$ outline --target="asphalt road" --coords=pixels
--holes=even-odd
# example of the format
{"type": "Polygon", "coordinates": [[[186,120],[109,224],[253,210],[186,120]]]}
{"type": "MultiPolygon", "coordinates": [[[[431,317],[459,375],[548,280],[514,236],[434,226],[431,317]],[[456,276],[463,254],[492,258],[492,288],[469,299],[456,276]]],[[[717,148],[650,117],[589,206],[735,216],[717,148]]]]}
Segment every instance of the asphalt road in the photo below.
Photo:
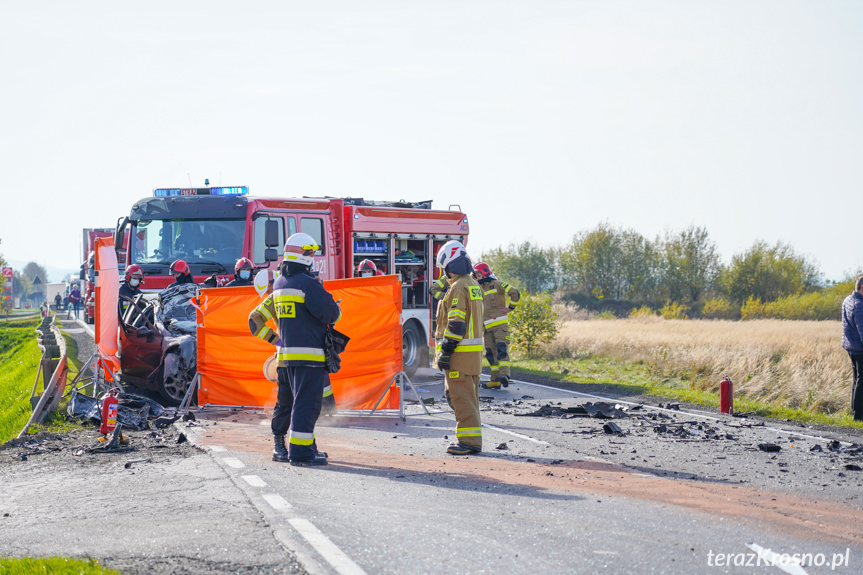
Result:
{"type": "MultiPolygon", "coordinates": [[[[644,408],[629,413],[647,415],[614,420],[625,434],[603,433],[604,421],[590,418],[524,417],[547,404],[559,410],[598,401],[564,390],[523,382],[502,391],[483,390],[484,454],[476,457],[454,457],[443,454],[453,432],[452,413],[426,415],[414,405],[408,418],[339,416],[320,420],[317,432],[319,447],[329,452],[331,464],[322,468],[297,468],[269,461],[270,437],[266,414],[212,414],[190,430],[263,513],[281,515],[286,522],[310,521],[339,551],[333,562],[325,549],[308,551],[317,571],[347,573],[622,573],[751,573],[752,565],[716,566],[717,554],[734,555],[734,561],[748,562],[749,542],[779,553],[811,553],[812,559],[804,572],[859,572],[863,563],[863,529],[858,525],[860,472],[836,469],[855,458],[829,452],[829,440],[810,437],[801,430],[711,414],[644,408]],[[687,421],[684,438],[652,431],[658,421],[670,427],[687,421]],[[265,499],[275,494],[290,505],[278,513],[265,499]],[[757,444],[777,444],[782,451],[766,454],[757,444]],[[721,431],[722,439],[707,439],[709,427],[721,431]],[[840,557],[851,565],[829,566],[840,557]],[[816,566],[819,552],[829,565],[816,566]],[[816,443],[825,451],[808,451],[816,443]]],[[[425,397],[442,397],[442,384],[422,383],[425,397]]],[[[313,544],[299,536],[290,545],[313,544]]]]}
{"type": "MultiPolygon", "coordinates": [[[[407,422],[394,417],[343,415],[322,418],[316,431],[320,448],[330,453],[330,465],[320,468],[298,468],[272,462],[268,414],[208,412],[182,431],[205,453],[186,453],[137,465],[133,476],[121,464],[71,468],[59,461],[35,471],[0,463],[2,510],[15,506],[0,532],[0,554],[57,553],[103,557],[132,573],[163,556],[174,558],[162,572],[214,573],[253,572],[275,566],[315,573],[863,573],[863,528],[859,523],[863,461],[849,446],[861,440],[840,430],[803,428],[793,423],[734,418],[683,405],[680,409],[657,409],[657,398],[613,397],[629,411],[614,421],[623,433],[604,433],[605,420],[575,416],[570,410],[620,390],[611,386],[583,386],[536,380],[515,383],[502,391],[482,390],[483,455],[456,458],[443,453],[455,430],[452,412],[425,414],[418,405],[408,406],[407,422]],[[120,510],[137,501],[110,530],[97,528],[85,519],[108,500],[120,510]],[[66,497],[66,511],[42,498],[22,499],[32,483],[52,498],[70,492],[90,494],[82,500],[66,497]],[[807,555],[800,565],[764,566],[780,557],[751,549],[807,555]],[[61,527],[73,526],[76,533],[95,528],[93,537],[68,538],[61,527]],[[58,526],[44,537],[39,530],[45,522],[58,526]],[[779,451],[762,452],[758,445],[778,445],[779,451]],[[109,539],[123,542],[119,547],[103,546],[109,539]],[[191,564],[187,571],[170,570],[191,564]]],[[[427,370],[421,395],[438,399],[431,411],[445,411],[442,386],[427,370]]]]}

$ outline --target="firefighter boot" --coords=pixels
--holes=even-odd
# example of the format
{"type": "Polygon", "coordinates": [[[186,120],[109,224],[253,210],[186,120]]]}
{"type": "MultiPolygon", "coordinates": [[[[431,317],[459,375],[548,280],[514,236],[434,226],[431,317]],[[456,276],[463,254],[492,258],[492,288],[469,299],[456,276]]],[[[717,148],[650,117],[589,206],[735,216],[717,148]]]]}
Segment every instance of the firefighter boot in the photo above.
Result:
{"type": "Polygon", "coordinates": [[[468,445],[460,442],[450,444],[446,451],[448,454],[455,455],[472,455],[481,452],[482,449],[468,445]]]}
{"type": "Polygon", "coordinates": [[[492,380],[487,383],[484,387],[488,389],[500,389],[501,385],[501,380],[492,380]]]}
{"type": "Polygon", "coordinates": [[[290,460],[290,464],[293,466],[318,466],[327,465],[327,458],[320,453],[309,459],[298,459],[290,460]]]}
{"type": "Polygon", "coordinates": [[[509,386],[509,378],[506,376],[501,376],[500,381],[501,385],[506,388],[507,387],[509,386]]]}
{"type": "Polygon", "coordinates": [[[273,461],[280,462],[289,462],[289,456],[285,441],[285,435],[274,435],[274,448],[272,458],[273,461]]]}

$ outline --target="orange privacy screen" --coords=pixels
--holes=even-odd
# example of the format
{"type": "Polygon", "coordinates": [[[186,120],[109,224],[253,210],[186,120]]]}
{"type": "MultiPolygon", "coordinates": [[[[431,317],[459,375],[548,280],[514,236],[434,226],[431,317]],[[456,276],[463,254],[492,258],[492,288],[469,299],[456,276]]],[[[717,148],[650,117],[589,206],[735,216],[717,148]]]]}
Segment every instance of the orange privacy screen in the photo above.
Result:
{"type": "Polygon", "coordinates": [[[116,356],[118,350],[117,339],[119,322],[118,309],[119,273],[113,238],[96,238],[95,247],[96,292],[95,341],[105,372],[105,377],[110,381],[114,381],[111,372],[119,371],[120,363],[116,356]]]}
{"type": "MultiPolygon", "coordinates": [[[[341,357],[341,370],[330,376],[337,407],[344,410],[373,408],[398,372],[402,370],[402,337],[399,319],[402,305],[401,287],[395,275],[327,281],[324,285],[337,301],[341,299],[342,317],[335,328],[352,339],[341,357]]],[[[252,287],[201,289],[197,336],[198,353],[197,370],[201,377],[201,387],[198,398],[199,405],[263,406],[272,407],[276,402],[277,384],[264,379],[263,364],[276,348],[251,335],[247,316],[262,300],[252,287]]],[[[392,386],[379,405],[378,409],[399,409],[399,390],[392,386]]]]}

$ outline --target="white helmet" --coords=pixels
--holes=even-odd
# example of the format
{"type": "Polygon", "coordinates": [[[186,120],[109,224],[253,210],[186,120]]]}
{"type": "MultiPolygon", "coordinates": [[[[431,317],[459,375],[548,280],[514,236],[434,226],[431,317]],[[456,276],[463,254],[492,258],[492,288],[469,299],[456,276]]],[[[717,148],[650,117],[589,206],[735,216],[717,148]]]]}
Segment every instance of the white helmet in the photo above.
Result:
{"type": "Polygon", "coordinates": [[[261,269],[256,275],[253,282],[256,290],[260,297],[264,297],[268,292],[268,288],[272,287],[273,283],[279,276],[279,272],[266,269],[261,269]]]}
{"type": "Polygon", "coordinates": [[[438,252],[436,259],[436,265],[448,273],[453,273],[457,275],[464,275],[472,272],[473,268],[465,247],[462,243],[456,240],[450,240],[442,246],[438,252]],[[448,270],[447,268],[453,263],[458,264],[448,270]]]}
{"type": "Polygon", "coordinates": [[[284,247],[284,261],[289,262],[297,263],[308,266],[313,265],[314,261],[313,256],[316,251],[320,249],[315,239],[305,233],[296,233],[289,237],[284,247]]]}

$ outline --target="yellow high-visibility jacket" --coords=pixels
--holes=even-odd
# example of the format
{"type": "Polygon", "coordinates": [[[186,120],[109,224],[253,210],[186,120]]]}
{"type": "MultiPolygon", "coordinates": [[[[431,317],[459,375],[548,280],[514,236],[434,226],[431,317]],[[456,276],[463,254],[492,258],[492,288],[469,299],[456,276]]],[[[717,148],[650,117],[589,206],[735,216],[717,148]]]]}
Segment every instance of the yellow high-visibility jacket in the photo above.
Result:
{"type": "Polygon", "coordinates": [[[484,329],[491,329],[497,326],[508,324],[508,314],[516,308],[520,299],[520,292],[514,287],[505,282],[495,279],[483,282],[479,284],[483,292],[484,309],[483,320],[484,329]]]}
{"type": "Polygon", "coordinates": [[[435,364],[442,353],[442,344],[445,338],[458,342],[455,350],[452,354],[449,372],[461,372],[466,375],[480,375],[482,366],[484,329],[482,324],[483,310],[483,298],[481,288],[471,275],[457,275],[449,280],[449,288],[437,308],[435,339],[436,343],[435,364]]]}

